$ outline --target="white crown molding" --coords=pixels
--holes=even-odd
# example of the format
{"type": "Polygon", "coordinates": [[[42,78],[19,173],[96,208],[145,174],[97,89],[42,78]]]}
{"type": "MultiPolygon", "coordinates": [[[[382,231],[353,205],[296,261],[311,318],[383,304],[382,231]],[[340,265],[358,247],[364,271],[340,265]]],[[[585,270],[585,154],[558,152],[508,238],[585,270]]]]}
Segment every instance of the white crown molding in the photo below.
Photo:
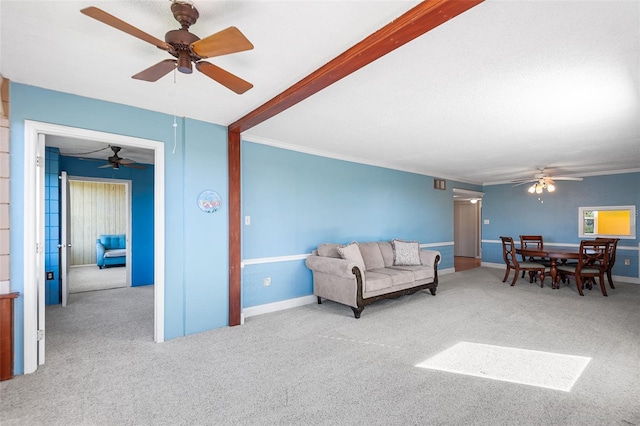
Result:
{"type": "Polygon", "coordinates": [[[243,134],[241,137],[243,141],[251,142],[255,143],[307,154],[328,158],[356,163],[417,174],[432,177],[436,177],[448,180],[475,185],[482,185],[480,182],[470,181],[447,175],[438,175],[430,174],[422,170],[411,168],[400,168],[394,165],[384,162],[378,162],[356,157],[341,155],[327,151],[318,150],[293,144],[289,144],[274,140],[257,136],[243,134]]]}

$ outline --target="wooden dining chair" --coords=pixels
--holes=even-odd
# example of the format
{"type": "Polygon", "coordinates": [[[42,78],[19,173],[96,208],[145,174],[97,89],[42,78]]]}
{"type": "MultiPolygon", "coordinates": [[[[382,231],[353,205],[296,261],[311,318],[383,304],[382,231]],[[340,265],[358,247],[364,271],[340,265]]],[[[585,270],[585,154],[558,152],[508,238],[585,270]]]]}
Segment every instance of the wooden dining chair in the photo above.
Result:
{"type": "Polygon", "coordinates": [[[539,263],[527,261],[518,262],[515,245],[512,237],[507,237],[501,236],[500,238],[502,242],[503,256],[506,266],[506,271],[503,281],[506,282],[511,270],[514,269],[515,273],[511,286],[514,286],[521,271],[525,272],[530,271],[530,282],[533,282],[534,278],[539,274],[541,286],[543,288],[546,266],[539,263]]]}
{"type": "MultiPolygon", "coordinates": [[[[520,247],[525,249],[544,250],[544,243],[542,235],[520,235],[520,247]]],[[[542,264],[549,268],[551,263],[549,259],[538,257],[528,256],[522,255],[522,261],[528,261],[542,264]]],[[[525,272],[524,270],[521,277],[524,277],[525,272]]]]}
{"type": "Polygon", "coordinates": [[[607,267],[609,259],[610,242],[603,240],[598,241],[594,240],[582,240],[580,245],[579,256],[577,265],[572,265],[564,264],[557,267],[558,271],[565,275],[574,275],[579,295],[584,297],[583,288],[586,283],[590,287],[592,282],[594,282],[596,277],[599,279],[600,288],[603,296],[607,296],[604,280],[604,276],[607,271],[607,267]]]}
{"type": "Polygon", "coordinates": [[[612,279],[612,269],[615,263],[616,255],[617,245],[620,239],[618,238],[596,238],[596,241],[609,241],[610,243],[609,256],[606,274],[611,289],[615,289],[612,279]]]}

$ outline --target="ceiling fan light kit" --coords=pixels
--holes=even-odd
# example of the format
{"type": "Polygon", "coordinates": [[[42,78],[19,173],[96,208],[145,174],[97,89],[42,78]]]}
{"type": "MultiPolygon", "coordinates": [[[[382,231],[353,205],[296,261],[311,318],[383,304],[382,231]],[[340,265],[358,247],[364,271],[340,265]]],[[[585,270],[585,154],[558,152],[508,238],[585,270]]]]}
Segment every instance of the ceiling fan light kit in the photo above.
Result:
{"type": "Polygon", "coordinates": [[[199,17],[199,11],[190,3],[182,1],[172,1],[171,8],[174,17],[181,25],[180,29],[168,31],[165,35],[165,42],[139,29],[96,7],[89,7],[81,10],[82,13],[99,21],[156,46],[160,49],[166,51],[177,59],[166,59],[132,76],[134,79],[154,82],[175,69],[186,74],[192,74],[194,62],[199,71],[210,78],[238,94],[242,94],[254,86],[237,76],[201,59],[254,49],[252,43],[235,27],[230,27],[202,39],[190,32],[189,27],[195,23],[199,17]]]}
{"type": "Polygon", "coordinates": [[[538,182],[534,183],[528,190],[528,192],[534,194],[532,193],[541,194],[545,189],[549,192],[554,192],[555,190],[555,186],[553,183],[553,181],[547,178],[541,178],[538,182]]]}
{"type": "MultiPolygon", "coordinates": [[[[580,177],[564,176],[557,176],[553,177],[545,173],[545,168],[539,169],[540,173],[536,174],[533,179],[527,179],[519,181],[515,181],[513,186],[517,186],[534,182],[528,189],[528,193],[533,194],[541,195],[545,189],[548,192],[554,192],[556,189],[555,184],[555,180],[580,181],[584,179],[580,177]]],[[[541,197],[538,198],[542,203],[541,197]]]]}

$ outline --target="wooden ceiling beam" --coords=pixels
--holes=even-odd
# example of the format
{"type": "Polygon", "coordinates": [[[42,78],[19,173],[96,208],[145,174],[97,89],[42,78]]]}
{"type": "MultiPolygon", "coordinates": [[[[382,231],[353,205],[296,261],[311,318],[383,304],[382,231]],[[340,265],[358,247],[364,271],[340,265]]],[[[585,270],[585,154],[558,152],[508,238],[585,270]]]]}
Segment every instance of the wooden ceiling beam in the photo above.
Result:
{"type": "Polygon", "coordinates": [[[229,131],[241,133],[263,122],[307,98],[392,51],[484,1],[485,0],[425,0],[381,29],[377,31],[278,95],[230,125],[229,131]]]}
{"type": "Polygon", "coordinates": [[[241,324],[241,228],[241,200],[240,196],[241,156],[240,151],[241,133],[263,122],[316,93],[392,51],[480,3],[485,0],[425,0],[392,22],[363,40],[314,72],[264,104],[228,126],[229,198],[229,325],[233,326],[241,324]]]}

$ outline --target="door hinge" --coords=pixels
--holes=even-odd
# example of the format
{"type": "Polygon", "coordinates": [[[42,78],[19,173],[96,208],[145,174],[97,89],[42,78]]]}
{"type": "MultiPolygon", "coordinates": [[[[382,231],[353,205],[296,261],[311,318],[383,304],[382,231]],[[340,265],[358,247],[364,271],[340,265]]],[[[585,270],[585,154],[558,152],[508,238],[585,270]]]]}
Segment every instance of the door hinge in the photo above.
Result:
{"type": "Polygon", "coordinates": [[[37,340],[39,341],[44,340],[45,331],[43,330],[38,330],[37,333],[37,340]]]}
{"type": "Polygon", "coordinates": [[[36,165],[37,167],[41,167],[42,166],[41,162],[41,158],[42,157],[38,156],[36,158],[36,165]]]}

